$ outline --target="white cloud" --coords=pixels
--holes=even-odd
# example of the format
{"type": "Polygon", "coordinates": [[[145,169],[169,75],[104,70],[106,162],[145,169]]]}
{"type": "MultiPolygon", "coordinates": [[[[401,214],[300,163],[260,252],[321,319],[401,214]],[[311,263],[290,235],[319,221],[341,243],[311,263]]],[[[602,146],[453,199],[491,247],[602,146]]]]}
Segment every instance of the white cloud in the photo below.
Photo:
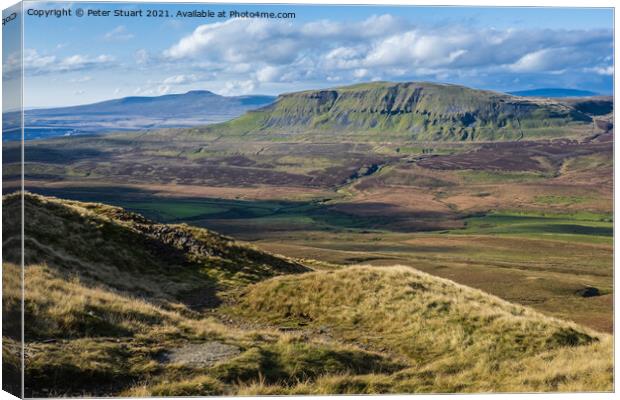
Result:
{"type": "Polygon", "coordinates": [[[24,68],[35,69],[41,69],[49,67],[56,61],[56,57],[52,56],[47,56],[39,55],[37,51],[33,49],[25,49],[23,55],[23,64],[24,68]]]}
{"type": "Polygon", "coordinates": [[[270,66],[266,66],[257,71],[256,75],[258,82],[273,82],[278,81],[282,74],[282,71],[278,67],[270,66]]]}
{"type": "Polygon", "coordinates": [[[304,35],[318,38],[325,37],[335,36],[344,34],[344,28],[341,23],[328,20],[320,20],[307,23],[301,27],[301,33],[304,35]]]}
{"type": "Polygon", "coordinates": [[[230,81],[226,82],[224,88],[220,90],[220,94],[225,95],[241,95],[253,93],[256,88],[256,82],[252,80],[244,80],[240,81],[230,81]]]}
{"type": "Polygon", "coordinates": [[[253,67],[251,63],[234,63],[234,64],[230,66],[231,67],[226,69],[230,72],[239,73],[243,74],[251,72],[253,67]]]}
{"type": "Polygon", "coordinates": [[[146,49],[138,49],[134,54],[134,58],[137,64],[141,65],[146,64],[150,61],[151,57],[146,49]]]}
{"type": "Polygon", "coordinates": [[[368,50],[362,46],[355,47],[338,47],[327,52],[323,57],[324,67],[327,68],[343,69],[358,68],[363,64],[363,59],[368,50]]]}
{"type": "Polygon", "coordinates": [[[198,81],[198,77],[196,75],[192,74],[190,75],[177,75],[166,78],[163,82],[164,85],[178,85],[192,83],[198,81]]]}
{"type": "MultiPolygon", "coordinates": [[[[559,82],[563,79],[572,87],[583,76],[605,83],[612,74],[613,32],[609,30],[511,29],[481,28],[477,25],[448,24],[440,27],[419,25],[424,21],[406,20],[395,15],[374,15],[362,21],[326,19],[309,22],[259,19],[234,19],[200,25],[159,52],[150,47],[136,50],[128,62],[119,55],[119,59],[144,72],[158,70],[149,82],[136,82],[136,94],[151,95],[173,92],[181,85],[191,85],[200,82],[228,94],[287,91],[291,88],[315,87],[329,81],[344,84],[375,79],[392,80],[439,80],[476,86],[515,86],[514,79],[521,76],[521,83],[559,82]]],[[[31,49],[23,52],[27,70],[34,74],[54,72],[84,71],[94,68],[114,66],[115,59],[108,55],[72,54],[31,49]]],[[[123,24],[102,35],[108,40],[127,40],[131,34],[123,24]]],[[[19,70],[19,57],[5,60],[5,70],[19,70]]]]}
{"type": "Polygon", "coordinates": [[[362,68],[361,69],[357,69],[353,71],[353,75],[354,77],[359,79],[364,78],[368,76],[370,72],[368,69],[362,68]]]}
{"type": "MultiPolygon", "coordinates": [[[[505,82],[511,82],[516,74],[538,74],[557,75],[608,64],[604,59],[611,53],[612,33],[608,30],[544,30],[494,29],[454,25],[438,28],[425,28],[395,16],[386,14],[373,16],[361,21],[337,21],[325,19],[302,24],[271,20],[235,19],[200,26],[164,51],[161,56],[171,65],[180,63],[197,71],[210,70],[220,80],[239,82],[251,79],[255,87],[285,82],[293,83],[329,81],[361,81],[376,77],[387,79],[434,79],[455,80],[475,77],[480,79],[487,74],[512,75],[505,82]]],[[[591,70],[599,74],[607,69],[591,70]]]]}
{"type": "MultiPolygon", "coordinates": [[[[27,74],[38,75],[53,73],[78,71],[111,65],[116,60],[112,56],[103,54],[95,57],[77,54],[61,58],[54,55],[40,54],[36,49],[24,49],[23,54],[23,69],[27,74]]],[[[5,74],[19,73],[22,67],[20,57],[20,53],[14,53],[9,56],[3,66],[5,74]]]]}
{"type": "Polygon", "coordinates": [[[402,19],[393,16],[389,14],[382,15],[374,15],[358,24],[360,34],[367,37],[380,37],[405,30],[411,27],[411,24],[402,19]]]}
{"type": "Polygon", "coordinates": [[[128,32],[127,28],[123,25],[120,25],[103,35],[104,40],[109,41],[124,41],[132,39],[134,36],[132,33],[128,32]]]}
{"type": "Polygon", "coordinates": [[[195,58],[199,57],[209,60],[223,61],[229,63],[239,63],[261,61],[276,63],[290,62],[294,60],[299,49],[297,40],[293,37],[295,32],[292,24],[267,20],[239,19],[231,19],[224,22],[213,23],[199,26],[190,34],[168,49],[163,52],[164,56],[171,59],[195,58]]]}
{"type": "Polygon", "coordinates": [[[577,49],[572,47],[557,47],[555,48],[547,48],[531,52],[526,54],[520,58],[514,63],[509,66],[509,69],[515,72],[546,72],[554,74],[560,73],[568,68],[580,66],[587,60],[587,53],[581,52],[577,49]]]}
{"type": "Polygon", "coordinates": [[[614,72],[614,67],[612,66],[595,66],[597,67],[585,68],[584,71],[587,72],[591,72],[595,73],[599,75],[608,76],[613,76],[614,72]]]}
{"type": "Polygon", "coordinates": [[[52,66],[54,70],[55,69],[61,71],[70,71],[83,69],[85,68],[109,64],[114,61],[114,57],[107,55],[101,55],[94,57],[85,56],[81,55],[74,55],[59,60],[59,61],[52,66]]]}
{"type": "Polygon", "coordinates": [[[510,69],[517,72],[530,72],[540,70],[544,70],[548,68],[552,61],[549,58],[550,52],[547,48],[529,53],[520,58],[519,60],[510,66],[510,69]]]}
{"type": "Polygon", "coordinates": [[[402,66],[407,65],[414,67],[427,67],[449,66],[462,56],[468,53],[468,49],[475,46],[476,38],[469,34],[457,32],[426,32],[418,30],[413,30],[388,37],[376,43],[363,60],[363,65],[371,67],[402,66]]]}
{"type": "Polygon", "coordinates": [[[332,42],[356,42],[363,38],[383,37],[411,24],[391,15],[382,15],[355,22],[338,22],[327,20],[314,21],[301,25],[294,25],[290,22],[253,19],[231,19],[226,21],[202,25],[163,52],[163,56],[171,59],[198,58],[234,63],[263,62],[273,64],[283,64],[293,62],[300,57],[300,53],[317,50],[322,51],[332,42]]]}

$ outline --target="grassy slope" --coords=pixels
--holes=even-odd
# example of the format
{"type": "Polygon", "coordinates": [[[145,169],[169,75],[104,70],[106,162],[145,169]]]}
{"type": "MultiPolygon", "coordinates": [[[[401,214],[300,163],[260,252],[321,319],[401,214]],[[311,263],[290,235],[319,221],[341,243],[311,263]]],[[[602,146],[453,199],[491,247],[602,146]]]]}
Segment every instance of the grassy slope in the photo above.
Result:
{"type": "MultiPolygon", "coordinates": [[[[241,296],[241,301],[234,311],[244,316],[279,325],[299,325],[330,332],[334,337],[347,342],[362,343],[368,348],[395,355],[411,366],[396,374],[362,379],[372,388],[371,382],[378,380],[395,392],[503,391],[512,390],[610,390],[612,369],[611,338],[563,321],[553,319],[478,291],[404,267],[381,268],[353,267],[335,272],[324,271],[293,277],[281,277],[250,286],[241,296]]],[[[321,389],[310,385],[301,385],[289,391],[321,393],[321,389]]],[[[264,387],[255,389],[259,393],[279,393],[282,389],[264,387]]]]}
{"type": "MultiPolygon", "coordinates": [[[[381,355],[345,345],[325,343],[267,329],[240,329],[220,323],[214,318],[191,312],[178,303],[153,304],[154,299],[140,299],[125,293],[114,292],[103,286],[92,286],[77,278],[68,280],[44,265],[28,265],[26,273],[26,321],[29,329],[37,328],[37,339],[27,333],[26,394],[30,396],[111,395],[143,396],[148,395],[208,395],[237,393],[244,385],[262,380],[272,383],[292,384],[308,377],[326,374],[348,374],[369,373],[394,370],[398,365],[381,355]],[[206,366],[175,362],[162,362],[162,357],[170,351],[194,344],[205,343],[231,346],[239,352],[230,362],[206,366]]],[[[19,293],[9,291],[4,298],[5,310],[18,306],[19,293]]],[[[5,277],[16,276],[16,265],[4,263],[5,277]]]]}
{"type": "MultiPolygon", "coordinates": [[[[167,236],[149,237],[145,232],[164,227],[118,208],[92,203],[82,203],[26,194],[27,235],[26,246],[27,254],[25,311],[27,352],[26,394],[33,396],[140,394],[178,395],[234,393],[239,382],[231,377],[235,372],[222,367],[205,375],[204,367],[161,362],[162,353],[194,343],[212,342],[234,346],[270,379],[297,381],[307,374],[369,372],[393,368],[391,361],[362,350],[298,339],[272,331],[242,330],[224,325],[183,303],[184,294],[190,288],[205,289],[215,284],[220,291],[279,274],[301,272],[307,269],[292,261],[268,254],[205,230],[174,225],[166,235],[188,240],[194,237],[214,254],[207,257],[192,249],[183,249],[183,259],[177,259],[174,243],[166,242],[167,236]],[[295,368],[298,362],[313,364],[301,370],[295,368]]],[[[5,259],[3,273],[5,288],[3,301],[4,315],[19,315],[19,268],[5,259]]],[[[15,216],[18,212],[18,195],[3,198],[6,213],[5,234],[9,241],[15,240],[15,216]]],[[[20,338],[16,319],[6,319],[5,340],[12,345],[20,338]]],[[[5,367],[9,372],[17,369],[18,357],[6,347],[5,367]]],[[[249,371],[245,379],[257,380],[260,373],[249,371]]],[[[16,258],[7,245],[7,259],[16,258]]],[[[196,296],[209,296],[212,292],[199,291],[196,296]]]]}
{"type": "Polygon", "coordinates": [[[398,137],[426,141],[431,140],[452,141],[516,140],[525,137],[531,138],[563,136],[567,134],[567,126],[590,123],[590,117],[564,104],[558,102],[526,99],[488,91],[470,89],[463,86],[413,82],[405,83],[375,82],[331,89],[307,91],[281,95],[273,105],[251,112],[229,122],[202,130],[192,130],[196,133],[230,136],[252,134],[258,137],[268,137],[279,134],[328,133],[342,135],[352,134],[359,138],[369,135],[375,139],[385,139],[398,137]]]}
{"type": "MultiPolygon", "coordinates": [[[[170,258],[176,242],[166,241],[166,234],[154,238],[147,227],[164,228],[119,208],[27,195],[27,214],[36,226],[28,225],[26,284],[27,396],[90,395],[197,395],[265,393],[366,393],[534,390],[611,390],[611,339],[570,323],[555,320],[466,287],[405,268],[354,267],[336,271],[274,276],[306,270],[299,264],[246,247],[204,230],[175,226],[173,236],[197,237],[218,255],[203,257],[191,247],[182,260],[170,258]],[[161,361],[170,351],[204,343],[231,346],[238,351],[209,365],[161,361]],[[192,288],[204,289],[215,283],[228,304],[212,314],[193,310],[183,303],[183,294],[192,288]],[[241,263],[247,268],[232,268],[241,263]]],[[[19,307],[18,270],[14,264],[4,261],[4,315],[15,314],[19,307]]],[[[4,338],[10,345],[18,338],[8,326],[4,338]]],[[[15,195],[3,198],[6,211],[15,206],[15,195]]],[[[5,368],[17,361],[9,351],[5,368]]],[[[12,234],[8,221],[5,238],[12,234]]]]}
{"type": "MultiPolygon", "coordinates": [[[[96,203],[84,203],[26,194],[25,211],[26,263],[35,263],[44,261],[68,274],[76,273],[93,282],[111,285],[116,289],[149,295],[166,296],[178,296],[193,289],[214,285],[222,289],[284,273],[304,272],[306,268],[291,260],[263,252],[248,245],[237,243],[232,239],[207,230],[183,225],[163,225],[154,223],[141,216],[119,208],[96,203]],[[137,275],[141,276],[139,280],[132,279],[137,275]]],[[[9,195],[2,200],[7,210],[4,237],[6,242],[18,237],[18,226],[13,219],[19,215],[19,196],[9,195]]],[[[9,260],[16,257],[10,253],[6,255],[9,260]]]]}

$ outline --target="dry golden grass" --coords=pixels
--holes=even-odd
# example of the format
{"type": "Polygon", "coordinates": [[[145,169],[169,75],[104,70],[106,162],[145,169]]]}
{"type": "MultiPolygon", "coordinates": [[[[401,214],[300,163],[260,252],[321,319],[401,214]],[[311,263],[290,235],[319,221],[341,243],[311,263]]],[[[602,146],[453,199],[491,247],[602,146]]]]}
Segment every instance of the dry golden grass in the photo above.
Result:
{"type": "Polygon", "coordinates": [[[242,296],[236,313],[278,325],[307,325],[313,328],[328,329],[337,339],[363,344],[373,349],[407,359],[413,368],[397,373],[390,391],[415,392],[488,391],[545,391],[566,390],[599,391],[612,390],[612,358],[610,337],[567,322],[548,317],[527,308],[509,303],[488,294],[404,267],[379,268],[362,266],[329,272],[317,272],[296,277],[281,277],[250,286],[242,296]],[[565,365],[570,359],[575,372],[568,374],[565,365]]]}
{"type": "MultiPolygon", "coordinates": [[[[89,287],[84,285],[77,276],[68,280],[56,274],[48,267],[41,265],[33,265],[26,268],[25,300],[26,340],[57,338],[87,337],[134,336],[151,332],[155,327],[168,326],[175,329],[176,333],[183,330],[183,324],[186,319],[179,311],[166,310],[138,298],[133,298],[110,291],[103,287],[89,287]]],[[[5,263],[4,269],[18,269],[15,265],[5,263]]]]}
{"type": "MultiPolygon", "coordinates": [[[[121,292],[115,292],[104,286],[87,286],[77,277],[67,280],[45,265],[29,265],[26,269],[26,394],[32,396],[98,396],[116,394],[131,396],[154,395],[152,396],[235,394],[240,387],[262,379],[269,384],[287,387],[306,379],[332,374],[352,374],[379,371],[394,371],[402,367],[384,356],[339,343],[329,343],[297,333],[286,333],[274,329],[231,326],[189,311],[179,304],[168,304],[164,301],[157,305],[121,292]],[[191,343],[225,343],[239,348],[240,354],[229,357],[210,367],[163,362],[160,355],[191,343]]],[[[20,290],[5,291],[4,312],[11,311],[5,307],[19,307],[20,290]]],[[[19,267],[6,262],[3,267],[4,276],[16,277],[19,267]]],[[[19,358],[5,357],[5,370],[18,370],[19,358]]]]}
{"type": "MultiPolygon", "coordinates": [[[[212,319],[164,308],[99,287],[87,287],[76,278],[70,281],[58,277],[46,266],[27,267],[27,321],[38,320],[38,340],[47,332],[46,342],[27,340],[27,385],[34,395],[98,395],[114,393],[129,396],[204,395],[229,394],[321,394],[520,391],[609,391],[612,384],[611,338],[560,320],[553,319],[478,291],[404,267],[354,267],[334,272],[325,271],[272,279],[250,286],[240,302],[237,315],[253,320],[256,316],[263,324],[240,327],[224,325],[212,319]],[[241,348],[241,354],[205,369],[178,364],[161,364],[156,355],[189,342],[193,343],[213,340],[232,344],[241,348]],[[299,331],[281,332],[268,326],[298,327],[299,331]]],[[[5,264],[5,274],[16,271],[17,266],[5,264]]]]}

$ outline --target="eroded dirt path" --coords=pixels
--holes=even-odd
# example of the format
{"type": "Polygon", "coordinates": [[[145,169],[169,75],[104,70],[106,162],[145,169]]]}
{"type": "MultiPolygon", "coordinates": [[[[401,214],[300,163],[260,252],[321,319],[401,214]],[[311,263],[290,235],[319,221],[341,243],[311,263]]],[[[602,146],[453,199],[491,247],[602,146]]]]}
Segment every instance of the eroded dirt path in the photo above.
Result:
{"type": "Polygon", "coordinates": [[[160,356],[159,361],[165,363],[183,364],[195,367],[203,367],[210,366],[219,361],[231,358],[241,353],[241,351],[239,347],[216,341],[208,341],[201,343],[190,343],[178,348],[171,349],[165,352],[160,356]]]}

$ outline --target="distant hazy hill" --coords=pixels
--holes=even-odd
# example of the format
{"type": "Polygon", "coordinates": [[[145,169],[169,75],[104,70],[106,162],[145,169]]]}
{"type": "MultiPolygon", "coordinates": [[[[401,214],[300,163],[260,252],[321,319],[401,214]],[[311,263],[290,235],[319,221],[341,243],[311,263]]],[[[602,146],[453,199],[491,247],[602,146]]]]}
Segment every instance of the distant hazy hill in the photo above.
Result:
{"type": "Polygon", "coordinates": [[[414,140],[515,140],[526,137],[546,137],[567,135],[569,125],[581,125],[591,122],[591,117],[565,103],[538,99],[527,99],[489,91],[477,90],[455,85],[414,82],[405,83],[375,82],[331,89],[305,91],[282,95],[271,105],[226,123],[209,127],[207,131],[231,135],[260,134],[265,135],[316,134],[365,136],[370,139],[398,137],[414,140]]]}
{"type": "MultiPolygon", "coordinates": [[[[100,133],[106,131],[114,131],[152,129],[170,127],[187,127],[222,122],[239,116],[249,110],[268,105],[274,101],[276,97],[266,96],[245,96],[231,97],[221,96],[208,91],[191,91],[184,94],[174,94],[155,97],[129,97],[85,105],[59,108],[29,110],[25,112],[26,139],[31,139],[76,134],[100,133]]],[[[19,131],[8,134],[5,126],[5,139],[18,139],[19,131]]],[[[5,122],[15,121],[16,113],[8,113],[4,117],[5,122]]]]}
{"type": "Polygon", "coordinates": [[[557,88],[539,88],[541,89],[526,90],[509,92],[509,94],[516,96],[529,97],[546,97],[551,98],[574,97],[580,97],[595,96],[599,94],[591,91],[571,89],[557,88]]]}

